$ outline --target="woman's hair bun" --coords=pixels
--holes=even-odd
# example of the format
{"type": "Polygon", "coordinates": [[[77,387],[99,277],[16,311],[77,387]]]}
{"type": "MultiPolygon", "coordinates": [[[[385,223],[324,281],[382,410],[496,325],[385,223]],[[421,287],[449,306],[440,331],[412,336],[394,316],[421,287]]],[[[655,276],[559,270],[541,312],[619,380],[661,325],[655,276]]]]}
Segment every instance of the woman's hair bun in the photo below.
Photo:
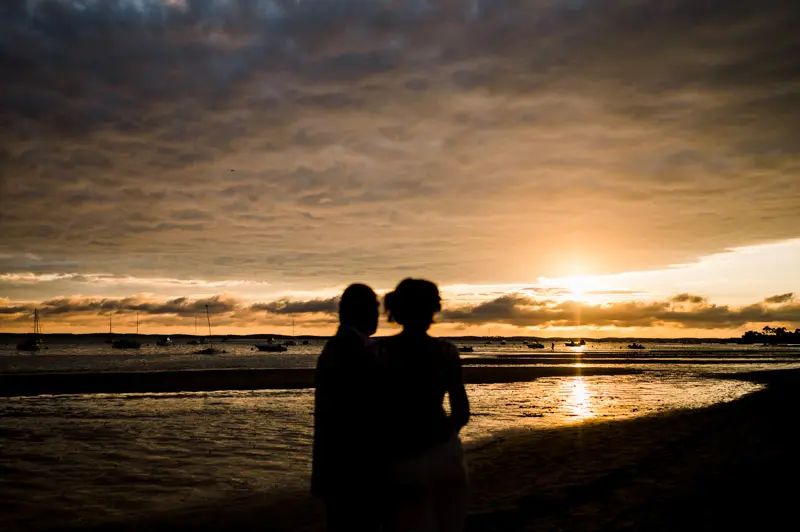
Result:
{"type": "Polygon", "coordinates": [[[434,282],[420,279],[407,278],[400,282],[395,289],[384,296],[384,305],[389,321],[404,324],[416,317],[427,317],[441,310],[441,300],[438,288],[434,282]]]}

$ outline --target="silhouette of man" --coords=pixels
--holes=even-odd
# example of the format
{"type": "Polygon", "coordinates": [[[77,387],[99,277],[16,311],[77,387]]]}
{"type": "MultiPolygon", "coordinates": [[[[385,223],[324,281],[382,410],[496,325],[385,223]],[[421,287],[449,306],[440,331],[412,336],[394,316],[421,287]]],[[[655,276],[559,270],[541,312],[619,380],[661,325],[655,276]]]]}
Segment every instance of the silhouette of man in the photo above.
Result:
{"type": "Polygon", "coordinates": [[[379,501],[381,468],[377,459],[377,446],[380,440],[376,438],[374,424],[378,418],[376,399],[376,360],[369,337],[377,331],[380,304],[372,288],[362,284],[351,284],[342,294],[339,307],[340,326],[335,336],[327,342],[318,360],[316,373],[314,439],[311,492],[325,502],[327,531],[332,532],[345,531],[356,532],[380,530],[379,501]]]}

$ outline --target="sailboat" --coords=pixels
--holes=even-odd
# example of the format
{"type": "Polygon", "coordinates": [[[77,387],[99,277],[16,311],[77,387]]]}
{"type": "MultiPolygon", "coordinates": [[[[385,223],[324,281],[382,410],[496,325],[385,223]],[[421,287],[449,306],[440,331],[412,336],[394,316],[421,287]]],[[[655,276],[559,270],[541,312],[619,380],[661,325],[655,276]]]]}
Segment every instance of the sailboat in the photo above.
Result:
{"type": "Polygon", "coordinates": [[[295,320],[296,319],[292,318],[292,339],[288,340],[283,343],[284,346],[295,346],[298,344],[297,343],[295,339],[295,320]]]}
{"type": "Polygon", "coordinates": [[[160,338],[156,341],[156,345],[159,346],[171,346],[174,344],[170,337],[169,336],[165,336],[160,338]]]}
{"type": "Polygon", "coordinates": [[[107,338],[104,343],[111,344],[113,343],[112,320],[112,317],[113,316],[109,315],[109,333],[107,338]]]}
{"type": "Polygon", "coordinates": [[[205,305],[206,312],[208,325],[209,335],[209,339],[210,347],[195,352],[195,354],[213,355],[227,353],[227,351],[218,349],[214,347],[211,330],[210,318],[208,306],[209,305],[205,305]]]}
{"type": "Polygon", "coordinates": [[[34,323],[33,334],[17,345],[17,349],[23,351],[38,351],[42,349],[47,349],[41,337],[41,333],[39,320],[38,309],[34,309],[34,323]]]}
{"type": "MultiPolygon", "coordinates": [[[[135,339],[131,338],[120,338],[122,339],[113,340],[111,344],[112,348],[119,349],[137,349],[141,348],[141,342],[135,339]]],[[[136,334],[138,337],[139,331],[139,316],[137,311],[136,318],[136,334]]]]}
{"type": "MultiPolygon", "coordinates": [[[[195,338],[193,339],[188,341],[187,340],[187,345],[200,345],[204,342],[195,338]]],[[[195,315],[194,321],[195,319],[194,330],[194,334],[196,338],[197,335],[197,318],[195,315]]]]}

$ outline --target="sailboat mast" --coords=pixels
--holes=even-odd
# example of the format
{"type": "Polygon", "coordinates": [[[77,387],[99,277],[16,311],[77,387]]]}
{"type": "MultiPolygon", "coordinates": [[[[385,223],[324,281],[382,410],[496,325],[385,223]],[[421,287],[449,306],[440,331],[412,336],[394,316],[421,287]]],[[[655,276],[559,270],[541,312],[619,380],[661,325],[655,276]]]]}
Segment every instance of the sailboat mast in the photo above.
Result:
{"type": "Polygon", "coordinates": [[[38,336],[40,332],[39,327],[39,322],[38,309],[34,309],[34,332],[33,330],[34,337],[38,336]]]}
{"type": "Polygon", "coordinates": [[[137,310],[136,317],[136,333],[138,336],[139,332],[139,313],[137,310]]]}
{"type": "Polygon", "coordinates": [[[205,305],[206,312],[208,325],[209,335],[209,342],[211,346],[212,349],[213,347],[213,340],[211,337],[212,335],[210,321],[210,317],[209,312],[208,305],[205,305]]]}

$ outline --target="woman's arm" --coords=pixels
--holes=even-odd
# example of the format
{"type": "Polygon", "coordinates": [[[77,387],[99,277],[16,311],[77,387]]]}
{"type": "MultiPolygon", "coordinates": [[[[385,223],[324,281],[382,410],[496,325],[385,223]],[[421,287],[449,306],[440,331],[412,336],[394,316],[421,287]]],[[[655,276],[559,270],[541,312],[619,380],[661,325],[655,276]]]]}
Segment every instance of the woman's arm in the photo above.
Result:
{"type": "Polygon", "coordinates": [[[447,390],[450,404],[452,425],[455,433],[457,433],[468,423],[470,415],[470,407],[462,376],[462,366],[460,356],[456,347],[452,344],[448,343],[448,348],[447,353],[450,364],[448,364],[448,385],[447,390]]]}

